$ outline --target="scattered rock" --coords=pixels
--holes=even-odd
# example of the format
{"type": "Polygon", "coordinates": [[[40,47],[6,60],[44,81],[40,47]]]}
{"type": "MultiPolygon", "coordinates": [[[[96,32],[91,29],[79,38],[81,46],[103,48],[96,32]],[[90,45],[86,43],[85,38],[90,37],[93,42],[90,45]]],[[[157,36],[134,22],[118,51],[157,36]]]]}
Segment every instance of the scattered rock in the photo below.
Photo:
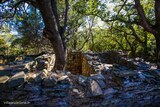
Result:
{"type": "Polygon", "coordinates": [[[88,93],[88,97],[92,97],[99,96],[103,95],[103,91],[102,90],[98,83],[94,80],[90,80],[90,83],[88,88],[90,89],[87,91],[91,91],[89,92],[88,93]]]}

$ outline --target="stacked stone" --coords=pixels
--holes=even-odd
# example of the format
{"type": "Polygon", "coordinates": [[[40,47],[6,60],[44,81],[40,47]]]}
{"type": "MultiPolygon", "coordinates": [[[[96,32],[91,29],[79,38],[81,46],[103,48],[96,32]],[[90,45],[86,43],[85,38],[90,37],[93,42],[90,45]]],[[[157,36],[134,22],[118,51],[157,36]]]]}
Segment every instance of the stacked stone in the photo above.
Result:
{"type": "Polygon", "coordinates": [[[0,89],[3,90],[10,88],[8,89],[10,89],[18,86],[24,84],[22,83],[26,82],[26,76],[24,72],[23,71],[18,73],[17,73],[14,75],[10,77],[6,75],[0,77],[0,89]]]}
{"type": "Polygon", "coordinates": [[[61,73],[59,72],[58,74],[54,73],[51,73],[49,77],[45,78],[43,82],[42,83],[43,88],[42,91],[43,95],[45,95],[49,97],[49,98],[46,103],[46,106],[51,107],[68,107],[69,105],[69,92],[71,88],[72,87],[69,79],[68,76],[61,72],[61,73]]]}
{"type": "Polygon", "coordinates": [[[65,71],[56,71],[59,73],[49,73],[49,76],[44,77],[37,75],[34,79],[33,77],[32,81],[28,78],[27,77],[23,71],[22,71],[10,77],[6,76],[1,76],[0,79],[0,91],[1,97],[0,95],[0,100],[6,102],[6,101],[13,102],[23,102],[28,104],[28,105],[44,107],[67,107],[69,103],[69,92],[72,87],[71,83],[68,77],[64,72],[65,71]]]}
{"type": "Polygon", "coordinates": [[[23,91],[23,86],[26,81],[26,76],[24,72],[23,71],[21,72],[14,74],[16,75],[10,76],[6,76],[8,75],[2,76],[0,76],[0,100],[3,105],[6,102],[10,102],[11,104],[14,100],[15,103],[19,103],[16,101],[24,101],[25,98],[23,97],[28,94],[27,93],[24,89],[23,91]]]}
{"type": "Polygon", "coordinates": [[[82,86],[85,86],[86,88],[86,95],[84,96],[89,97],[95,97],[102,96],[103,95],[103,91],[106,89],[106,85],[104,76],[100,74],[95,74],[89,77],[87,77],[80,75],[79,74],[78,80],[78,84],[82,86]]]}
{"type": "Polygon", "coordinates": [[[37,57],[37,59],[36,57],[34,61],[28,62],[25,66],[26,69],[28,69],[28,71],[41,71],[45,69],[48,71],[51,71],[53,69],[55,61],[55,54],[45,54],[40,56],[37,57]]]}
{"type": "MultiPolygon", "coordinates": [[[[97,73],[101,71],[100,65],[101,67],[102,63],[101,59],[98,54],[94,54],[94,53],[87,54],[85,53],[84,55],[86,58],[88,62],[88,66],[90,66],[94,69],[95,73],[97,73]]],[[[92,71],[92,73],[93,73],[93,72],[92,71]]]]}
{"type": "Polygon", "coordinates": [[[80,52],[70,52],[69,54],[68,52],[67,59],[67,65],[66,63],[67,67],[66,65],[66,70],[68,70],[72,72],[74,74],[81,74],[82,72],[82,53],[80,52]]]}

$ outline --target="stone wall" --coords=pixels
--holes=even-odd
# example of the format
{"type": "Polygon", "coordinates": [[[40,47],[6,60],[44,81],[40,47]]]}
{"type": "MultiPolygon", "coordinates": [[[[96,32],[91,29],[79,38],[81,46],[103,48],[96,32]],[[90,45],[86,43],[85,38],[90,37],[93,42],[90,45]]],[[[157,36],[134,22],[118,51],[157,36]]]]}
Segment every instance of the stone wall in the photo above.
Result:
{"type": "Polygon", "coordinates": [[[95,72],[95,71],[92,65],[90,65],[85,55],[83,53],[82,55],[82,75],[86,76],[90,76],[90,74],[94,74],[95,72]]]}
{"type": "Polygon", "coordinates": [[[81,52],[71,52],[70,54],[69,52],[67,59],[67,63],[66,70],[69,70],[71,73],[76,74],[81,74],[85,76],[89,76],[90,74],[94,73],[94,71],[93,67],[89,64],[87,59],[85,55],[81,52]]]}
{"type": "Polygon", "coordinates": [[[70,71],[76,74],[80,73],[84,75],[75,75],[67,71],[59,71],[51,72],[50,67],[54,65],[55,56],[47,54],[38,57],[33,61],[26,64],[25,61],[14,62],[14,68],[0,70],[0,107],[23,107],[21,106],[28,107],[113,107],[111,106],[120,107],[132,106],[139,107],[159,107],[160,101],[160,69],[151,70],[146,63],[139,59],[136,60],[139,62],[129,63],[133,61],[128,59],[123,58],[123,61],[120,57],[118,61],[119,55],[117,56],[111,52],[105,53],[86,53],[76,52],[70,54],[70,71]],[[133,64],[136,64],[136,69],[132,70],[133,68],[133,64]],[[121,61],[122,65],[116,64],[121,61]],[[76,70],[79,66],[79,68],[76,72],[76,70]],[[18,68],[15,69],[16,65],[18,68]]]}
{"type": "Polygon", "coordinates": [[[82,53],[80,52],[72,52],[68,53],[67,59],[67,63],[66,70],[68,70],[72,72],[74,74],[81,74],[82,72],[82,53]]]}
{"type": "Polygon", "coordinates": [[[26,73],[22,71],[10,76],[1,76],[0,79],[0,106],[3,107],[9,107],[22,106],[22,105],[26,107],[30,106],[33,107],[37,106],[40,107],[67,107],[69,102],[68,103],[69,97],[69,90],[70,90],[72,86],[68,77],[64,72],[58,71],[56,72],[58,73],[51,73],[51,71],[48,75],[46,72],[46,70],[44,70],[40,72],[28,72],[26,73]]]}
{"type": "Polygon", "coordinates": [[[33,60],[39,56],[46,54],[44,53],[39,53],[41,54],[29,55],[0,55],[0,64],[7,64],[11,62],[25,60],[33,60]]]}

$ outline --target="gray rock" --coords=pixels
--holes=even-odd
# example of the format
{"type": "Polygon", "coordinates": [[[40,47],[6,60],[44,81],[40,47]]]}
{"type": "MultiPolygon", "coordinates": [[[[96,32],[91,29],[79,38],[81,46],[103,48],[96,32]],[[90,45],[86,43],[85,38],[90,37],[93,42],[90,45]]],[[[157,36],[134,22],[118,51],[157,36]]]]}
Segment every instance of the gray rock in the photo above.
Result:
{"type": "Polygon", "coordinates": [[[56,82],[57,84],[57,79],[53,77],[47,77],[49,78],[45,78],[42,83],[44,87],[51,87],[55,86],[56,82]]]}
{"type": "Polygon", "coordinates": [[[41,56],[40,56],[35,59],[36,64],[35,65],[38,70],[41,70],[46,69],[50,71],[51,71],[54,66],[55,60],[55,55],[53,54],[45,54],[41,56]]]}
{"type": "Polygon", "coordinates": [[[8,81],[8,87],[11,88],[16,87],[23,84],[26,80],[26,77],[24,72],[22,72],[24,71],[20,72],[11,77],[8,81]]]}
{"type": "Polygon", "coordinates": [[[66,75],[64,76],[60,76],[62,77],[58,78],[58,81],[60,81],[68,79],[68,76],[66,75]]]}
{"type": "Polygon", "coordinates": [[[59,79],[58,77],[58,83],[65,84],[70,84],[70,80],[67,75],[63,76],[62,75],[59,79]]]}
{"type": "Polygon", "coordinates": [[[102,79],[100,80],[105,80],[105,77],[101,74],[92,74],[90,78],[94,79],[95,80],[102,79]]]}
{"type": "Polygon", "coordinates": [[[81,85],[86,85],[86,83],[85,83],[87,79],[88,78],[82,75],[79,75],[78,79],[78,83],[81,85]]]}
{"type": "Polygon", "coordinates": [[[117,92],[118,91],[112,88],[109,88],[104,91],[104,95],[113,94],[117,92]]]}
{"type": "Polygon", "coordinates": [[[35,84],[27,83],[24,88],[25,91],[30,92],[31,92],[38,95],[39,94],[40,94],[42,89],[40,85],[35,84]]]}
{"type": "Polygon", "coordinates": [[[105,89],[106,87],[106,82],[105,84],[104,80],[96,80],[96,81],[102,89],[105,89]]]}
{"type": "Polygon", "coordinates": [[[41,73],[37,75],[34,79],[36,83],[38,83],[42,82],[43,79],[47,77],[47,75],[43,72],[41,72],[41,73]]]}
{"type": "Polygon", "coordinates": [[[47,68],[46,65],[46,60],[38,60],[37,62],[37,66],[35,67],[39,70],[42,70],[47,68]]]}
{"type": "Polygon", "coordinates": [[[91,96],[88,97],[100,96],[103,95],[103,92],[101,88],[98,83],[94,80],[91,80],[90,83],[90,89],[91,93],[90,91],[91,95],[91,96]]]}
{"type": "Polygon", "coordinates": [[[2,90],[7,88],[7,82],[9,79],[9,77],[7,76],[4,76],[0,77],[0,91],[2,88],[2,90]]]}

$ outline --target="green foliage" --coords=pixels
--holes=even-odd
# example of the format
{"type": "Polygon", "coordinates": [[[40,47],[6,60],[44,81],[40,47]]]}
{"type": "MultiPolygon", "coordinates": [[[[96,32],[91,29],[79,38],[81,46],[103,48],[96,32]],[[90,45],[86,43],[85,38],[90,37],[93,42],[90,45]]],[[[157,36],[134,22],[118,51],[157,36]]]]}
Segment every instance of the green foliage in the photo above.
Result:
{"type": "Polygon", "coordinates": [[[7,42],[4,40],[5,39],[0,36],[0,54],[5,54],[5,52],[8,48],[7,42]]]}
{"type": "MultiPolygon", "coordinates": [[[[121,0],[69,0],[69,5],[68,18],[66,30],[65,34],[65,38],[67,42],[67,46],[68,50],[87,51],[89,50],[97,52],[101,52],[109,50],[118,50],[129,51],[129,54],[133,55],[143,55],[143,54],[152,56],[154,52],[155,44],[155,40],[152,34],[148,33],[138,26],[132,23],[137,23],[139,17],[135,8],[134,9],[134,4],[133,0],[121,0]],[[99,27],[99,23],[100,23],[99,19],[105,22],[104,26],[99,27]]],[[[16,25],[15,29],[18,33],[20,37],[14,38],[13,35],[4,36],[0,40],[0,48],[1,52],[5,52],[7,48],[5,41],[10,42],[11,46],[8,51],[12,54],[32,54],[37,53],[50,48],[49,41],[46,40],[41,36],[44,25],[39,11],[31,6],[27,5],[25,10],[24,6],[17,8],[20,10],[13,19],[16,25]]],[[[141,0],[141,2],[148,20],[151,24],[155,24],[154,5],[154,1],[141,0]]],[[[57,8],[59,16],[60,24],[62,27],[64,23],[65,0],[57,0],[57,8]]],[[[2,32],[8,32],[11,30],[6,27],[2,32]]]]}

